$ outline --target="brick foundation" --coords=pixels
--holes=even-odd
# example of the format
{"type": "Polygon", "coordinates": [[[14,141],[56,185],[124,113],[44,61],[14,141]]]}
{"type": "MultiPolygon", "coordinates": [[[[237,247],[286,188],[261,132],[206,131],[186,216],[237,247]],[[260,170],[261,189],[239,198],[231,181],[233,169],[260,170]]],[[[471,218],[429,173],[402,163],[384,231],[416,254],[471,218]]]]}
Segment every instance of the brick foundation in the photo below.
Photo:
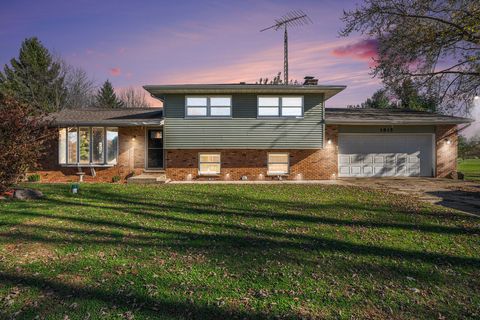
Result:
{"type": "MultiPolygon", "coordinates": [[[[114,176],[119,176],[124,179],[132,173],[139,174],[143,171],[145,163],[145,127],[119,127],[119,147],[118,164],[112,167],[105,168],[99,167],[95,167],[96,177],[93,176],[90,168],[82,168],[84,174],[84,181],[89,182],[111,182],[114,176]]],[[[78,168],[74,167],[63,167],[58,164],[58,140],[53,140],[47,150],[51,150],[40,163],[40,170],[35,171],[41,175],[41,182],[74,182],[79,181],[78,173],[78,168]]]]}
{"type": "Polygon", "coordinates": [[[240,180],[244,175],[250,180],[266,180],[277,179],[277,177],[267,175],[267,158],[269,152],[288,152],[290,157],[290,173],[282,178],[291,180],[298,179],[312,180],[331,179],[336,177],[337,173],[337,140],[338,128],[335,126],[328,126],[326,130],[325,144],[325,148],[311,150],[307,149],[299,150],[295,149],[273,150],[249,149],[227,149],[215,150],[209,149],[205,150],[201,149],[189,150],[182,149],[166,150],[166,174],[169,179],[176,180],[240,180]],[[198,154],[201,152],[217,152],[221,153],[221,172],[219,176],[212,177],[198,176],[198,154]],[[326,143],[331,140],[331,144],[326,143]]]}
{"type": "Polygon", "coordinates": [[[458,138],[457,129],[455,125],[442,125],[436,127],[436,172],[435,176],[439,178],[457,178],[457,158],[458,138]],[[447,143],[448,140],[451,143],[447,143]]]}

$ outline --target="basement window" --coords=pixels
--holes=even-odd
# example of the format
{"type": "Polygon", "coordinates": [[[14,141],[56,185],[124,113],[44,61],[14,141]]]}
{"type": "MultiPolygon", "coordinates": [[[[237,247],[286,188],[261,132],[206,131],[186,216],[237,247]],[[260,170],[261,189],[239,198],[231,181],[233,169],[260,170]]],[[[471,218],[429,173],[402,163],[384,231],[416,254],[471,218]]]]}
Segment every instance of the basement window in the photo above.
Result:
{"type": "Polygon", "coordinates": [[[118,128],[90,127],[70,127],[59,129],[58,160],[60,165],[75,166],[94,166],[113,165],[117,163],[118,153],[118,128]]]}
{"type": "Polygon", "coordinates": [[[221,154],[219,153],[199,153],[199,175],[220,175],[221,165],[221,154]]]}
{"type": "Polygon", "coordinates": [[[267,174],[270,175],[287,175],[289,172],[289,153],[268,153],[268,169],[267,174]]]}

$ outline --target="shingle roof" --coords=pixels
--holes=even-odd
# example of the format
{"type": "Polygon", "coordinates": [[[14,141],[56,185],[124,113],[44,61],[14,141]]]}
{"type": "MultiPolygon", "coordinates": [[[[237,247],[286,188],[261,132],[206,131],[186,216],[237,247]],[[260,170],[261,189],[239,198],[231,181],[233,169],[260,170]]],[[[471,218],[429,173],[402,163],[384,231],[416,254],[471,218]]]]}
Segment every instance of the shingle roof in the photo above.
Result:
{"type": "Polygon", "coordinates": [[[320,93],[324,94],[326,100],[330,98],[345,89],[347,86],[339,85],[293,85],[251,84],[245,84],[189,84],[167,85],[146,85],[142,87],[155,96],[159,98],[163,95],[168,94],[224,94],[245,93],[268,94],[285,94],[290,93],[294,94],[315,93],[320,93]]]}
{"type": "MultiPolygon", "coordinates": [[[[460,124],[473,122],[472,119],[444,115],[433,113],[416,111],[401,109],[397,109],[327,108],[325,110],[325,120],[326,124],[363,125],[403,124],[410,125],[460,124]]],[[[54,124],[60,126],[130,126],[161,125],[163,120],[163,108],[145,108],[141,109],[133,108],[112,109],[98,108],[90,108],[88,109],[66,109],[52,115],[54,118],[54,124]]]]}
{"type": "Polygon", "coordinates": [[[54,119],[54,124],[60,126],[70,125],[81,126],[90,126],[94,125],[105,126],[132,126],[155,125],[160,125],[163,118],[163,108],[123,108],[117,109],[95,108],[89,108],[87,109],[65,109],[51,115],[54,119]]]}
{"type": "Polygon", "coordinates": [[[473,119],[443,115],[435,113],[417,111],[401,109],[386,109],[352,108],[325,108],[325,122],[328,124],[341,124],[364,125],[379,124],[377,125],[388,124],[406,124],[410,125],[457,124],[468,123],[473,122],[473,119]]]}

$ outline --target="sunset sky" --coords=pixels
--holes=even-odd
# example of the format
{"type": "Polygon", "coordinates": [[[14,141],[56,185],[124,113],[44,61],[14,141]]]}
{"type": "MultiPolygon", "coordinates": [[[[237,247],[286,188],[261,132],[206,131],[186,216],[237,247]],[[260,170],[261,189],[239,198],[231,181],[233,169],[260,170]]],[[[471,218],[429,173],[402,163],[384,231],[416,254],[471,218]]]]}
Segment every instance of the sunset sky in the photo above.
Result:
{"type": "Polygon", "coordinates": [[[233,1],[92,1],[88,0],[66,1],[26,1],[18,0],[2,3],[0,13],[0,64],[4,64],[17,55],[20,44],[27,37],[36,36],[51,50],[65,58],[70,64],[84,68],[99,85],[108,77],[116,88],[154,84],[255,82],[261,77],[272,77],[283,69],[283,33],[273,31],[259,32],[259,30],[272,24],[274,19],[294,9],[301,9],[307,13],[314,23],[298,29],[292,29],[289,34],[290,78],[300,80],[306,75],[317,76],[322,84],[340,84],[349,86],[345,91],[327,102],[327,106],[338,107],[362,102],[380,87],[380,81],[372,78],[369,73],[376,51],[376,42],[358,35],[340,39],[338,33],[342,26],[341,18],[343,10],[354,8],[356,1],[323,0],[319,1],[255,1],[251,0],[233,1]]]}

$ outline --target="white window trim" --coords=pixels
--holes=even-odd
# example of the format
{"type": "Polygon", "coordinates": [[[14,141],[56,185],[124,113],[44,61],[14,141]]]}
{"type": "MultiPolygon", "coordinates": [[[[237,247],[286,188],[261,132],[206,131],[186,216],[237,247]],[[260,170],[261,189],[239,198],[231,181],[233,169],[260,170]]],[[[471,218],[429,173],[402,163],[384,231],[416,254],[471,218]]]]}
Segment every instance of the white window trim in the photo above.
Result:
{"type": "Polygon", "coordinates": [[[290,154],[287,152],[271,152],[267,153],[267,175],[270,176],[285,176],[290,174],[290,154]],[[287,172],[281,172],[283,173],[275,172],[270,172],[270,164],[287,164],[287,172]],[[269,161],[270,155],[287,155],[287,162],[271,162],[269,161]]]}
{"type": "Polygon", "coordinates": [[[198,175],[201,176],[219,176],[221,173],[221,152],[199,152],[198,155],[198,175]],[[211,164],[219,164],[219,172],[217,173],[202,173],[200,169],[202,163],[211,164]],[[219,155],[220,160],[217,162],[201,162],[201,155],[219,155]]]}
{"type": "MultiPolygon", "coordinates": [[[[65,142],[65,162],[63,163],[60,162],[60,153],[58,153],[58,157],[57,161],[60,166],[67,167],[111,167],[117,165],[118,161],[119,153],[119,132],[118,127],[89,126],[70,126],[64,127],[58,129],[66,129],[65,142]],[[104,148],[104,162],[92,162],[92,132],[94,127],[97,128],[103,128],[104,136],[103,142],[104,148]],[[89,136],[89,162],[85,163],[80,163],[80,128],[88,128],[89,136]],[[117,135],[116,158],[115,162],[108,163],[108,156],[107,133],[107,129],[117,129],[117,135]],[[73,163],[69,162],[68,155],[69,149],[68,128],[74,128],[77,130],[76,153],[77,161],[73,163]]],[[[60,143],[59,139],[56,143],[60,143]]]]}
{"type": "Polygon", "coordinates": [[[185,113],[184,117],[189,119],[194,118],[232,118],[233,109],[232,102],[232,96],[228,95],[213,95],[209,96],[201,95],[190,95],[185,97],[185,107],[184,111],[185,113]],[[213,108],[229,108],[229,115],[211,115],[211,109],[212,107],[210,102],[211,98],[228,98],[231,104],[220,106],[213,106],[213,108]],[[188,98],[207,98],[207,106],[188,106],[187,104],[188,98]],[[206,115],[188,115],[188,108],[206,108],[206,115]]]}
{"type": "Polygon", "coordinates": [[[257,96],[257,118],[303,118],[304,116],[304,96],[284,96],[264,95],[260,95],[262,96],[257,96]],[[283,98],[301,98],[302,103],[301,108],[301,115],[283,115],[283,109],[294,108],[298,108],[300,107],[288,106],[283,107],[283,98]],[[259,102],[260,98],[278,98],[279,100],[279,105],[277,106],[260,106],[259,102]],[[278,115],[260,115],[259,113],[259,109],[261,108],[278,108],[278,115]]]}

